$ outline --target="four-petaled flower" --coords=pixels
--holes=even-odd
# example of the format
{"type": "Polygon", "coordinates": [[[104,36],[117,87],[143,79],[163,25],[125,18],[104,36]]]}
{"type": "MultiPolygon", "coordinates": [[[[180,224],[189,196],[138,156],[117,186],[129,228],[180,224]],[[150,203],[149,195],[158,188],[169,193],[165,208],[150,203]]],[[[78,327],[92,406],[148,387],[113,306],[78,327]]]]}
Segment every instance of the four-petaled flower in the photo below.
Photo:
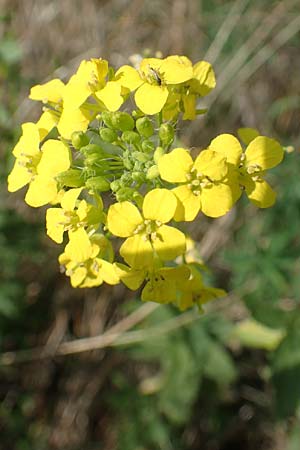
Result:
{"type": "Polygon", "coordinates": [[[228,162],[238,173],[238,181],[242,189],[244,189],[250,201],[260,208],[266,208],[272,206],[276,199],[276,194],[267,182],[263,178],[266,170],[275,167],[282,161],[284,154],[283,148],[276,140],[263,136],[255,137],[249,144],[244,152],[237,138],[229,134],[222,134],[215,138],[211,143],[209,148],[219,154],[226,157],[228,162]]]}
{"type": "Polygon", "coordinates": [[[173,218],[177,207],[177,200],[175,195],[166,189],[154,189],[146,194],[143,202],[142,213],[138,210],[138,208],[128,201],[113,204],[109,207],[107,218],[107,225],[110,232],[117,236],[127,238],[120,248],[120,254],[129,265],[133,267],[139,267],[152,266],[156,258],[165,261],[171,260],[185,252],[185,235],[180,231],[165,224],[173,218]]]}
{"type": "Polygon", "coordinates": [[[176,148],[168,154],[163,155],[158,162],[159,173],[162,179],[172,183],[181,183],[171,191],[178,197],[178,204],[174,218],[177,221],[192,221],[196,216],[200,210],[209,217],[218,217],[227,213],[232,207],[239,195],[239,190],[235,180],[228,177],[229,172],[225,157],[211,150],[203,150],[194,161],[187,150],[180,148],[176,148]]]}

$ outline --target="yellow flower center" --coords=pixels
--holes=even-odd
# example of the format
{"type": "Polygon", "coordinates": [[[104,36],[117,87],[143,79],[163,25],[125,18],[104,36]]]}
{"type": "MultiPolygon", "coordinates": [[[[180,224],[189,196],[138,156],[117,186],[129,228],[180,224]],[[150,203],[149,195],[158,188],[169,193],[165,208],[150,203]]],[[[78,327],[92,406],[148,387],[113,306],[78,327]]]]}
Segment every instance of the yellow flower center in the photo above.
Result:
{"type": "Polygon", "coordinates": [[[161,86],[163,83],[163,76],[158,70],[153,68],[149,65],[148,64],[147,72],[140,71],[141,77],[148,83],[154,85],[161,86]]]}
{"type": "Polygon", "coordinates": [[[200,195],[201,191],[202,188],[206,188],[211,187],[213,183],[208,176],[200,172],[198,172],[196,168],[192,168],[190,172],[186,174],[186,178],[188,182],[187,186],[193,193],[196,196],[200,195]]]}
{"type": "Polygon", "coordinates": [[[22,167],[26,169],[32,176],[36,175],[37,171],[36,168],[38,164],[40,161],[42,155],[41,153],[33,156],[29,155],[25,153],[21,153],[20,157],[18,160],[18,164],[22,167]]]}
{"type": "Polygon", "coordinates": [[[142,223],[138,225],[134,232],[134,234],[142,234],[145,241],[149,240],[151,242],[158,238],[157,233],[158,228],[162,225],[162,222],[158,220],[153,220],[145,219],[142,223]]]}

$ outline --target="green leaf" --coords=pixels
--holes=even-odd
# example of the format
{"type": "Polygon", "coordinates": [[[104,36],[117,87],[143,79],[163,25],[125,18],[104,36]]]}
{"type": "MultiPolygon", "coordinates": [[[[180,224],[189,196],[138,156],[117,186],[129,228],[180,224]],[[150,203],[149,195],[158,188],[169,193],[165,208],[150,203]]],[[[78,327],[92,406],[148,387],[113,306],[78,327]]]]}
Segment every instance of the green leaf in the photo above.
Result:
{"type": "Polygon", "coordinates": [[[267,350],[275,350],[283,338],[284,334],[283,330],[276,330],[263,325],[259,323],[252,319],[247,319],[237,324],[233,330],[232,337],[237,338],[242,345],[255,348],[259,348],[267,350]]]}

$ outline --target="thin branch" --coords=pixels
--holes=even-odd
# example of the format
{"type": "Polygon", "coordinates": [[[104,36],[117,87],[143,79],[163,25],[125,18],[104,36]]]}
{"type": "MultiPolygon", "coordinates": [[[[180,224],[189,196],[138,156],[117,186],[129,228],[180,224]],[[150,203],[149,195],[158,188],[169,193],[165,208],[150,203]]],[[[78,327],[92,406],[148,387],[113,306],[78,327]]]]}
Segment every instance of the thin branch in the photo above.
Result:
{"type": "Polygon", "coordinates": [[[38,347],[31,349],[12,352],[7,352],[0,355],[0,365],[11,365],[17,363],[22,363],[30,361],[43,359],[60,355],[65,355],[83,352],[91,350],[100,349],[109,346],[126,331],[142,321],[155,310],[160,306],[156,303],[148,303],[143,305],[137,310],[113,326],[106,332],[98,336],[73,340],[73,341],[61,343],[54,351],[46,345],[42,347],[38,347]]]}

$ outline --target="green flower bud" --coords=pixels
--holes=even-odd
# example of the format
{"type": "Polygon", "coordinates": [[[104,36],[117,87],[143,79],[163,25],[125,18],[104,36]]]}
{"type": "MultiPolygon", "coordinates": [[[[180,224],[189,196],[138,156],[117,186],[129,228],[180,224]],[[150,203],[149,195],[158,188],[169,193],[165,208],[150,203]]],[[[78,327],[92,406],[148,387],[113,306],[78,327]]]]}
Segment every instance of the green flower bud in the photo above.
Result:
{"type": "Polygon", "coordinates": [[[148,117],[143,117],[136,120],[136,128],[140,135],[147,138],[153,135],[154,133],[154,129],[153,125],[151,121],[148,117]]]}
{"type": "Polygon", "coordinates": [[[132,180],[136,181],[137,182],[143,183],[145,180],[145,176],[144,172],[134,171],[133,173],[132,171],[131,177],[132,175],[132,180]]]}
{"type": "Polygon", "coordinates": [[[121,176],[120,180],[123,185],[123,186],[127,184],[128,185],[130,185],[132,182],[132,178],[131,173],[125,173],[121,176]]]}
{"type": "Polygon", "coordinates": [[[99,134],[102,140],[106,142],[111,143],[115,142],[118,138],[118,137],[117,133],[113,130],[109,128],[102,128],[99,130],[99,134]]]}
{"type": "Polygon", "coordinates": [[[141,117],[144,117],[144,114],[139,110],[133,110],[131,114],[132,114],[132,116],[135,120],[141,117]]]}
{"type": "Polygon", "coordinates": [[[154,151],[155,146],[153,142],[148,139],[147,139],[142,142],[142,150],[145,152],[150,153],[154,151]]]}
{"type": "Polygon", "coordinates": [[[73,147],[77,150],[81,149],[81,147],[88,145],[89,141],[89,139],[87,135],[84,132],[80,131],[76,131],[72,133],[71,140],[73,147]]]}
{"type": "Polygon", "coordinates": [[[117,191],[116,196],[117,201],[120,202],[132,199],[134,194],[134,190],[133,188],[125,187],[126,188],[122,188],[117,191]]]}
{"type": "Polygon", "coordinates": [[[99,146],[95,144],[88,144],[87,146],[81,147],[80,152],[84,154],[86,156],[90,154],[98,154],[98,157],[105,157],[106,155],[106,154],[103,149],[99,146]]]}
{"type": "Polygon", "coordinates": [[[126,157],[124,158],[123,159],[123,163],[124,167],[128,170],[132,170],[133,166],[133,162],[127,157],[126,157]]]}
{"type": "Polygon", "coordinates": [[[165,123],[161,125],[159,129],[159,137],[161,141],[164,146],[168,146],[171,145],[174,140],[174,130],[173,126],[167,123],[165,123]]]}
{"type": "Polygon", "coordinates": [[[165,152],[165,150],[161,147],[157,147],[154,153],[153,157],[156,164],[158,163],[158,161],[160,158],[165,152]]]}
{"type": "Polygon", "coordinates": [[[143,171],[144,167],[144,163],[137,161],[134,164],[134,168],[133,166],[134,171],[143,171]]]}
{"type": "Polygon", "coordinates": [[[87,155],[84,161],[84,165],[87,166],[91,166],[98,163],[101,163],[101,155],[100,157],[98,153],[91,153],[87,155]]]}
{"type": "Polygon", "coordinates": [[[105,178],[101,176],[96,176],[98,177],[92,177],[87,180],[86,181],[86,187],[89,189],[93,189],[104,192],[104,191],[108,191],[110,188],[110,184],[105,178]]]}
{"type": "Polygon", "coordinates": [[[147,171],[146,177],[149,181],[150,180],[157,178],[159,176],[159,172],[158,167],[157,165],[152,165],[147,171]]]}
{"type": "Polygon", "coordinates": [[[125,142],[129,144],[139,144],[141,140],[140,135],[137,133],[133,131],[126,131],[122,133],[121,139],[125,142]]]}
{"type": "Polygon", "coordinates": [[[121,188],[122,184],[120,180],[115,180],[110,183],[110,189],[114,192],[118,191],[121,188]]]}
{"type": "Polygon", "coordinates": [[[84,185],[85,184],[83,174],[81,170],[77,169],[70,169],[68,170],[60,173],[56,176],[56,180],[64,186],[74,188],[80,187],[84,185]]]}
{"type": "Polygon", "coordinates": [[[112,114],[112,123],[114,128],[123,131],[132,131],[135,125],[134,119],[131,116],[131,115],[125,112],[122,112],[118,111],[112,114]]]}
{"type": "Polygon", "coordinates": [[[141,152],[136,151],[132,153],[132,155],[134,158],[136,160],[140,162],[144,163],[148,161],[150,157],[149,155],[142,152],[141,152]]]}
{"type": "Polygon", "coordinates": [[[103,111],[101,114],[101,118],[105,125],[109,128],[113,129],[114,127],[113,122],[112,124],[112,119],[113,113],[108,111],[103,111]]]}

